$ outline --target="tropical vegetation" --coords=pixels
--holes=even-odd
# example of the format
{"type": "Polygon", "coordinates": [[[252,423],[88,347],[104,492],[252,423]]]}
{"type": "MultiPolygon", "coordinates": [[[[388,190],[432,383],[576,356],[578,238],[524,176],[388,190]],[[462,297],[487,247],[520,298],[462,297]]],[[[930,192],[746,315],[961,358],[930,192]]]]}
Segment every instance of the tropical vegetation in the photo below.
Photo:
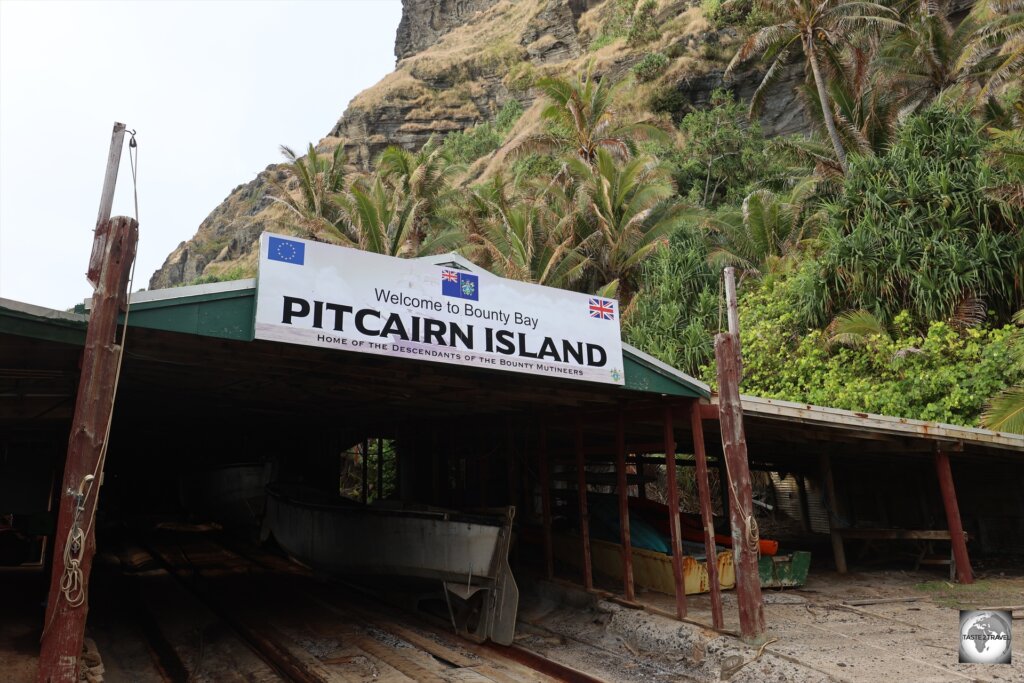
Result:
{"type": "MultiPolygon", "coordinates": [[[[848,0],[732,0],[703,3],[716,26],[729,21],[742,35],[728,68],[730,75],[758,56],[767,65],[751,103],[741,103],[723,89],[704,108],[683,110],[676,119],[637,107],[637,93],[672,66],[673,53],[654,50],[614,77],[587,66],[577,75],[547,75],[534,81],[536,124],[519,125],[525,106],[513,98],[492,119],[414,151],[388,147],[369,171],[348,167],[342,146],[308,150],[304,157],[284,148],[289,180],[274,185],[283,228],[305,237],[402,257],[456,250],[501,276],[620,298],[625,338],[679,368],[714,382],[712,338],[723,324],[720,270],[730,264],[739,274],[746,393],[872,412],[1024,432],[1024,356],[1024,158],[1024,7],[1020,0],[979,0],[965,17],[945,3],[848,0]],[[785,69],[802,63],[806,77],[797,94],[810,129],[806,134],[766,138],[757,122],[759,107],[785,69]]],[[[655,1],[615,0],[604,27],[595,34],[592,51],[614,42],[643,47],[660,39],[655,1]]]]}

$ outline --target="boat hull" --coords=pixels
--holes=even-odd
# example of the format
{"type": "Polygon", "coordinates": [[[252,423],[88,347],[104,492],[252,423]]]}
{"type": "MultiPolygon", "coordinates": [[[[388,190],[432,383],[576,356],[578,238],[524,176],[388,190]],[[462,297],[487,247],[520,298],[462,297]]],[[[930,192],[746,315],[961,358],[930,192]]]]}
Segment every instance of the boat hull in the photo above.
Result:
{"type": "Polygon", "coordinates": [[[452,596],[466,611],[465,635],[479,640],[488,639],[504,644],[512,643],[518,600],[518,591],[508,563],[514,507],[504,510],[501,515],[464,514],[450,511],[393,509],[349,503],[314,501],[305,491],[272,486],[267,488],[267,506],[264,521],[264,538],[271,536],[289,555],[317,571],[348,576],[401,576],[441,581],[450,603],[452,596]]]}

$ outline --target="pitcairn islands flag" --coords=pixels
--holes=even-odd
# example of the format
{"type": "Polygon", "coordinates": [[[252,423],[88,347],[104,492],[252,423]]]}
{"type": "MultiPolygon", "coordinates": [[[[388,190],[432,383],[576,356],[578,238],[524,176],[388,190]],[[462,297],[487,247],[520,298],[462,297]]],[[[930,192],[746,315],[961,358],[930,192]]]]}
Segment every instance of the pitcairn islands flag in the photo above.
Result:
{"type": "Polygon", "coordinates": [[[444,269],[441,274],[442,295],[452,297],[477,301],[479,300],[479,279],[477,275],[454,270],[444,269]]]}

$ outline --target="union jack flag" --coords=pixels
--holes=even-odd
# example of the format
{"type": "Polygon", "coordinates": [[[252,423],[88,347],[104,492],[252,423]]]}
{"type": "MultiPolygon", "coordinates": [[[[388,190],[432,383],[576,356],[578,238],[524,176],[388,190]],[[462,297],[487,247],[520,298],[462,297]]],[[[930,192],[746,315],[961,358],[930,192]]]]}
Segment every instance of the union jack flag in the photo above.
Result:
{"type": "Polygon", "coordinates": [[[614,309],[614,302],[610,300],[598,298],[590,298],[589,303],[589,317],[606,320],[615,320],[614,309]]]}
{"type": "Polygon", "coordinates": [[[458,275],[455,271],[447,270],[443,270],[442,275],[442,281],[458,282],[458,275]]]}

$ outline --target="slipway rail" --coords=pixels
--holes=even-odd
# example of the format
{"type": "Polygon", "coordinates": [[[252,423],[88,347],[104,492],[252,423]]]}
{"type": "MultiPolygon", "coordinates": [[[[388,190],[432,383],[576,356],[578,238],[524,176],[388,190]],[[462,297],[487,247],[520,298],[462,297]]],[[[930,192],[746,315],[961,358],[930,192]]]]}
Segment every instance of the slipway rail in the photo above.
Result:
{"type": "MultiPolygon", "coordinates": [[[[554,681],[598,683],[602,680],[520,647],[473,643],[452,634],[444,625],[382,604],[358,589],[343,584],[318,582],[304,568],[228,537],[178,531],[157,533],[146,540],[149,555],[190,595],[194,596],[253,651],[280,679],[297,683],[335,683],[365,680],[435,682],[518,683],[554,681]]],[[[209,676],[216,672],[217,643],[210,641],[198,655],[186,650],[165,624],[167,614],[141,594],[148,606],[149,639],[170,679],[176,674],[194,675],[198,667],[205,666],[209,676]]],[[[154,574],[150,561],[144,574],[154,574]]],[[[207,631],[217,630],[207,623],[207,631]]]]}

